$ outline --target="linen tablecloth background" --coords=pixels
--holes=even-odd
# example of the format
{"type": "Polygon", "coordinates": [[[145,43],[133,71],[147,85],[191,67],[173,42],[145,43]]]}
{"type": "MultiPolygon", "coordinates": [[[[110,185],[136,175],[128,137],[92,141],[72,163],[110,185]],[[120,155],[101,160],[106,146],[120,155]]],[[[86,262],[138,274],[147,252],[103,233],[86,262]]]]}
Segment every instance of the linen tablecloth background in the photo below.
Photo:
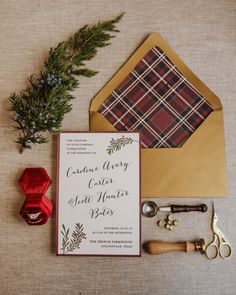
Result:
{"type": "MultiPolygon", "coordinates": [[[[227,162],[227,169],[229,184],[229,198],[216,200],[216,206],[219,217],[219,226],[231,242],[233,248],[236,249],[236,236],[235,232],[236,216],[236,172],[236,85],[235,81],[236,67],[236,0],[193,0],[189,1],[179,0],[119,0],[115,1],[103,0],[62,0],[58,1],[0,0],[0,173],[0,294],[25,294],[29,295],[50,294],[114,294],[235,294],[236,286],[235,278],[236,264],[235,255],[229,260],[218,259],[214,261],[209,261],[198,253],[187,254],[183,253],[153,256],[143,253],[141,258],[77,257],[55,257],[55,210],[52,218],[46,225],[31,227],[24,224],[18,213],[24,198],[17,185],[17,180],[23,169],[29,166],[44,166],[54,182],[47,195],[55,202],[56,146],[55,138],[50,138],[50,144],[38,146],[20,156],[14,141],[16,135],[9,117],[7,96],[13,91],[19,91],[25,84],[27,76],[39,70],[50,46],[54,46],[60,41],[68,37],[84,24],[110,19],[125,10],[126,14],[118,26],[121,31],[112,41],[112,45],[100,50],[96,58],[88,64],[101,73],[90,79],[82,78],[80,89],[75,92],[76,98],[73,102],[73,111],[64,118],[63,130],[88,130],[88,110],[90,101],[147,36],[151,31],[161,34],[192,70],[220,97],[224,107],[227,162]]],[[[161,239],[170,241],[187,240],[204,237],[208,243],[212,238],[210,229],[211,211],[205,214],[195,213],[175,215],[180,221],[180,226],[173,233],[156,227],[156,219],[142,219],[142,242],[151,239],[161,239]]],[[[197,204],[200,200],[182,200],[158,199],[159,205],[166,205],[173,202],[197,204]]],[[[205,202],[210,205],[208,198],[205,202]]]]}

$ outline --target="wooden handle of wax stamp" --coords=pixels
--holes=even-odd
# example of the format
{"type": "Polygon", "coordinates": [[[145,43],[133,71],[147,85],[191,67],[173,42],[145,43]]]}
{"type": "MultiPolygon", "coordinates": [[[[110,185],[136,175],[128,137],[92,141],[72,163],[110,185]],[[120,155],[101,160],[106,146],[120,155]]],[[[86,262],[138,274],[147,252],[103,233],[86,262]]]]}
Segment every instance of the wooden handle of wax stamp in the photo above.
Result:
{"type": "Polygon", "coordinates": [[[154,255],[162,254],[166,253],[175,252],[188,252],[193,251],[196,249],[195,246],[195,242],[167,242],[163,241],[158,240],[154,241],[150,241],[145,244],[145,248],[148,253],[154,255]]]}

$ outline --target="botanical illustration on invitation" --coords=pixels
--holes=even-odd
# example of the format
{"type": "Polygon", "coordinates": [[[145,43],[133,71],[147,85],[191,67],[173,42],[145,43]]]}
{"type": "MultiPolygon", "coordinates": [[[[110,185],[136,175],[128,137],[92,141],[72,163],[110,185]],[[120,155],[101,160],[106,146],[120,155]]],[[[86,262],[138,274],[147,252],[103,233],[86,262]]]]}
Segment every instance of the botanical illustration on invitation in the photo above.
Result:
{"type": "Polygon", "coordinates": [[[78,249],[80,248],[80,244],[82,241],[82,239],[86,239],[86,236],[84,232],[83,225],[78,223],[76,223],[74,231],[72,232],[72,236],[73,237],[69,238],[70,229],[68,228],[67,230],[64,224],[62,224],[62,229],[61,233],[63,237],[62,242],[62,246],[63,254],[65,254],[68,252],[72,252],[76,249],[78,249]]]}
{"type": "Polygon", "coordinates": [[[123,135],[122,137],[115,140],[113,137],[110,141],[110,143],[107,149],[108,154],[110,155],[116,151],[120,150],[120,149],[126,145],[131,144],[136,141],[130,137],[126,137],[123,135]]]}
{"type": "Polygon", "coordinates": [[[57,255],[119,255],[140,256],[140,251],[140,156],[139,133],[106,133],[66,132],[59,135],[58,166],[57,239],[57,255]]]}

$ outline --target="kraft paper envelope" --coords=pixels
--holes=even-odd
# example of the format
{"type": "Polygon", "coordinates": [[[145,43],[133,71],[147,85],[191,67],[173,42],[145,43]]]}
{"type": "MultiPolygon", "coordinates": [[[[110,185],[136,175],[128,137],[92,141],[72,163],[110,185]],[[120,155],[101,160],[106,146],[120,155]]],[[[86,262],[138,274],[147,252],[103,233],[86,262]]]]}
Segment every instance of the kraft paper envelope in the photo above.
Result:
{"type": "Polygon", "coordinates": [[[98,112],[98,108],[102,103],[133,69],[140,60],[153,46],[157,46],[166,53],[166,55],[188,81],[201,93],[214,109],[204,121],[180,148],[142,148],[141,153],[141,185],[142,197],[222,197],[227,195],[227,186],[225,160],[223,109],[219,99],[203,82],[199,80],[162,38],[158,34],[152,33],[115,75],[96,96],[92,101],[90,107],[90,131],[114,131],[116,130],[110,122],[98,112]]]}

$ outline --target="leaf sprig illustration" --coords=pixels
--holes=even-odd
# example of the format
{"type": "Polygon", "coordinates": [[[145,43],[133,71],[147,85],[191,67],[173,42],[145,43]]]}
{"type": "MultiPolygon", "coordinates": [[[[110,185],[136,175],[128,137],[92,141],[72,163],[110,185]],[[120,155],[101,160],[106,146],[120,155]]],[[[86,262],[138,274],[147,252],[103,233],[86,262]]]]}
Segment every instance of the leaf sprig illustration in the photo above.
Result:
{"type": "Polygon", "coordinates": [[[66,250],[69,244],[69,236],[68,238],[69,232],[69,227],[66,231],[65,225],[63,224],[62,223],[62,227],[63,231],[62,229],[61,233],[63,237],[62,242],[62,247],[61,249],[63,250],[63,254],[66,253],[66,250]]]}
{"type": "Polygon", "coordinates": [[[86,235],[84,232],[83,224],[77,223],[76,222],[75,228],[72,233],[71,238],[69,238],[69,227],[67,230],[64,224],[62,224],[62,229],[61,233],[63,237],[62,242],[62,246],[61,250],[63,251],[63,254],[65,254],[68,252],[72,252],[76,249],[80,249],[80,245],[83,239],[86,239],[86,235]]]}
{"type": "Polygon", "coordinates": [[[136,140],[134,140],[130,137],[126,137],[123,135],[122,137],[115,140],[113,137],[110,141],[110,144],[106,150],[108,153],[110,155],[115,152],[120,150],[123,147],[129,144],[131,144],[136,140]]]}

